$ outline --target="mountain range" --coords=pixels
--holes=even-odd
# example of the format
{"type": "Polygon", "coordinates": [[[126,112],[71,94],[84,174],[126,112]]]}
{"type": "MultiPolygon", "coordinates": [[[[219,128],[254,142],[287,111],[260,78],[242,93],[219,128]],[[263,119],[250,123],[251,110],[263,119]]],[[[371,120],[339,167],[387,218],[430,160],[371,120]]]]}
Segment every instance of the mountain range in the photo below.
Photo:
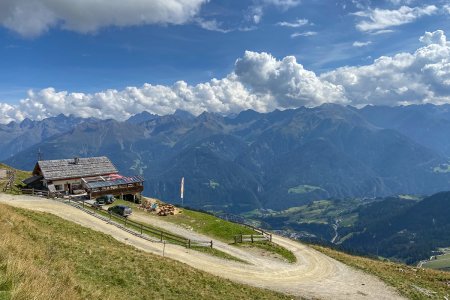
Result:
{"type": "Polygon", "coordinates": [[[447,161],[450,154],[450,105],[418,105],[393,107],[371,106],[360,108],[325,103],[319,107],[294,109],[264,113],[248,110],[232,116],[226,116],[205,112],[196,117],[185,111],[176,111],[173,115],[159,116],[144,112],[124,122],[113,120],[86,119],[61,115],[40,121],[27,120],[0,126],[0,159],[15,167],[30,170],[36,161],[38,151],[46,159],[106,155],[111,159],[123,174],[139,174],[145,177],[145,194],[179,204],[179,187],[181,177],[185,177],[185,205],[209,210],[239,213],[260,208],[279,210],[303,204],[315,199],[325,198],[374,197],[402,194],[430,194],[450,188],[450,166],[447,161]]]}

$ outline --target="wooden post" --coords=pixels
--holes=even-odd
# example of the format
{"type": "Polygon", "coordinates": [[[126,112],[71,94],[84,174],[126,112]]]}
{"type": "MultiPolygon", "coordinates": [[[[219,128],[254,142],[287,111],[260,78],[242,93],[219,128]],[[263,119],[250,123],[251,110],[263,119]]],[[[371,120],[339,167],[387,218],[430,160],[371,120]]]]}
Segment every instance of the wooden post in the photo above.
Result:
{"type": "Polygon", "coordinates": [[[210,246],[212,250],[213,246],[213,241],[211,240],[210,244],[212,245],[210,246]]]}
{"type": "Polygon", "coordinates": [[[143,225],[141,223],[141,236],[143,233],[143,225]]]}
{"type": "Polygon", "coordinates": [[[252,233],[251,235],[251,243],[253,243],[254,242],[253,235],[252,233]]]}
{"type": "Polygon", "coordinates": [[[237,236],[235,234],[234,239],[234,243],[237,244],[237,236]]]}
{"type": "Polygon", "coordinates": [[[85,206],[85,200],[83,198],[82,205],[83,203],[83,209],[85,206]]]}
{"type": "Polygon", "coordinates": [[[160,236],[160,240],[163,241],[163,232],[161,232],[160,236]]]}
{"type": "Polygon", "coordinates": [[[188,243],[188,247],[190,250],[191,246],[191,241],[189,238],[188,243]]]}
{"type": "Polygon", "coordinates": [[[34,188],[32,188],[32,196],[34,196],[34,188]]]}
{"type": "Polygon", "coordinates": [[[127,225],[127,218],[125,218],[125,228],[127,225]]]}

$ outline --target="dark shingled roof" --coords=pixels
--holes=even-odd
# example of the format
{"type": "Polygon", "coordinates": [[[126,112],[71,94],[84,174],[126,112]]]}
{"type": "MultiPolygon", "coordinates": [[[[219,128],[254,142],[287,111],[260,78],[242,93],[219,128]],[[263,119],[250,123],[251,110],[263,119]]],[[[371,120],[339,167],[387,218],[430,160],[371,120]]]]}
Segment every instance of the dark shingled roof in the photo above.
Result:
{"type": "Polygon", "coordinates": [[[25,185],[28,185],[42,179],[44,177],[40,175],[36,175],[31,177],[30,177],[22,181],[25,185]]]}
{"type": "Polygon", "coordinates": [[[86,185],[87,188],[90,189],[113,186],[127,184],[135,183],[144,182],[144,179],[140,176],[134,176],[130,177],[125,177],[113,180],[103,181],[87,182],[86,185]]]}
{"type": "Polygon", "coordinates": [[[45,179],[52,180],[87,177],[118,173],[116,168],[108,158],[103,156],[104,157],[79,158],[77,163],[72,159],[52,160],[38,161],[39,166],[45,179]]]}

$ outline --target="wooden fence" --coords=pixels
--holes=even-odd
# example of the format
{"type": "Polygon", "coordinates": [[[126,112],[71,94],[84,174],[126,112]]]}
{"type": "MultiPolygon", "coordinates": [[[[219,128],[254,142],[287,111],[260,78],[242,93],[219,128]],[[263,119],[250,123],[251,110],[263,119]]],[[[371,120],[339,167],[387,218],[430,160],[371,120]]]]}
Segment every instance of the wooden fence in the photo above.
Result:
{"type": "Polygon", "coordinates": [[[253,243],[259,241],[271,241],[272,239],[271,233],[270,235],[258,234],[254,234],[246,235],[240,234],[234,236],[234,240],[236,244],[238,243],[249,242],[253,243]]]}
{"type": "Polygon", "coordinates": [[[4,187],[3,190],[3,192],[6,192],[8,190],[12,190],[14,186],[16,171],[14,170],[7,170],[7,178],[8,176],[7,182],[4,187]]]}
{"type": "MultiPolygon", "coordinates": [[[[97,207],[91,204],[87,203],[83,200],[82,201],[78,200],[77,203],[82,202],[83,207],[87,206],[105,213],[109,216],[109,220],[119,221],[121,223],[126,227],[130,228],[142,234],[149,234],[155,237],[159,238],[160,242],[165,241],[169,243],[185,246],[186,248],[197,247],[208,247],[213,248],[213,241],[203,241],[188,239],[154,227],[133,221],[127,218],[106,210],[100,207],[97,207]]],[[[71,201],[69,198],[69,202],[71,201]]]]}
{"type": "Polygon", "coordinates": [[[246,223],[244,222],[242,217],[233,215],[231,214],[215,214],[215,216],[230,222],[242,225],[247,227],[259,233],[259,234],[244,235],[242,234],[237,235],[234,237],[235,243],[250,242],[261,241],[265,240],[266,241],[272,241],[272,234],[263,230],[263,229],[254,226],[246,223]]]}
{"type": "Polygon", "coordinates": [[[202,247],[206,246],[212,248],[213,248],[213,241],[203,241],[188,239],[150,226],[130,220],[127,218],[103,209],[100,209],[109,215],[109,220],[114,220],[124,224],[125,227],[128,227],[138,231],[141,235],[145,233],[153,236],[158,238],[161,242],[165,241],[174,244],[185,246],[186,248],[197,247],[202,247]]]}
{"type": "Polygon", "coordinates": [[[135,233],[139,233],[142,237],[145,234],[153,236],[159,239],[159,241],[184,246],[187,248],[198,247],[208,247],[213,248],[213,240],[205,241],[188,239],[147,225],[130,220],[126,217],[124,217],[106,210],[101,207],[98,207],[84,200],[71,200],[70,196],[66,201],[61,193],[53,193],[44,190],[30,189],[22,189],[22,193],[25,194],[55,199],[56,198],[60,198],[63,202],[76,205],[80,205],[80,208],[89,208],[94,211],[104,214],[110,221],[114,221],[124,225],[125,228],[130,229],[135,233]]]}

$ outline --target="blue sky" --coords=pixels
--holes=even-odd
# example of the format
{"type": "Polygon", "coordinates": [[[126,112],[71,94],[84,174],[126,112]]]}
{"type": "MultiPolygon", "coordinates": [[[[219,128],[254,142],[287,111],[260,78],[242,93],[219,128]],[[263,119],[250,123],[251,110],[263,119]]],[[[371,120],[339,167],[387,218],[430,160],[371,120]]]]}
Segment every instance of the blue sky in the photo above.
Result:
{"type": "MultiPolygon", "coordinates": [[[[35,0],[37,6],[30,6],[28,0],[6,0],[0,7],[0,101],[3,105],[3,121],[20,120],[24,117],[40,118],[57,113],[54,107],[50,109],[45,88],[54,89],[53,94],[64,91],[66,99],[72,93],[82,93],[94,98],[82,103],[95,102],[95,94],[110,89],[120,92],[130,86],[140,88],[146,83],[171,87],[179,80],[186,82],[193,90],[198,84],[209,83],[213,77],[221,80],[235,73],[238,59],[259,63],[261,58],[246,56],[246,51],[259,54],[268,53],[278,63],[288,56],[296,57],[295,66],[319,76],[345,66],[371,65],[380,56],[392,57],[399,53],[412,53],[424,45],[419,39],[427,32],[433,33],[440,29],[444,34],[450,32],[450,1],[435,1],[429,2],[409,0],[365,1],[342,1],[252,0],[248,1],[202,0],[167,0],[165,5],[163,0],[132,0],[126,2],[129,7],[119,7],[121,1],[96,1],[105,7],[116,2],[114,9],[91,8],[88,1],[80,0],[77,8],[67,0],[61,0],[61,5],[52,5],[50,0],[35,0]],[[18,107],[19,100],[31,100],[42,103],[43,114],[24,113],[25,107],[18,107]],[[44,96],[35,96],[44,90],[44,96]],[[180,7],[187,9],[180,13],[180,7]]],[[[276,98],[278,102],[289,103],[286,107],[319,104],[327,100],[307,99],[305,83],[309,77],[300,71],[291,76],[296,79],[298,91],[277,91],[270,87],[257,86],[241,76],[238,81],[248,93],[242,105],[222,106],[217,112],[232,112],[246,108],[269,110],[281,106],[277,104],[266,104],[268,97],[276,98]]],[[[345,91],[334,91],[332,95],[340,95],[343,103],[354,104],[347,86],[330,75],[318,80],[342,86],[345,91]]],[[[411,101],[415,103],[430,99],[429,92],[397,100],[393,104],[411,101]]],[[[168,113],[171,109],[153,108],[155,113],[168,113]]],[[[111,114],[85,112],[100,117],[111,117],[111,114]]],[[[442,102],[442,95],[435,95],[432,102],[442,102]]],[[[138,106],[152,111],[153,104],[138,106]]],[[[184,104],[174,104],[174,108],[186,108],[184,104]]],[[[135,107],[126,113],[134,114],[139,108],[135,107]]],[[[212,110],[209,104],[202,103],[203,108],[212,110]]],[[[58,112],[67,113],[73,111],[69,108],[58,112]]],[[[445,62],[446,56],[439,58],[438,62],[445,62]]]]}

